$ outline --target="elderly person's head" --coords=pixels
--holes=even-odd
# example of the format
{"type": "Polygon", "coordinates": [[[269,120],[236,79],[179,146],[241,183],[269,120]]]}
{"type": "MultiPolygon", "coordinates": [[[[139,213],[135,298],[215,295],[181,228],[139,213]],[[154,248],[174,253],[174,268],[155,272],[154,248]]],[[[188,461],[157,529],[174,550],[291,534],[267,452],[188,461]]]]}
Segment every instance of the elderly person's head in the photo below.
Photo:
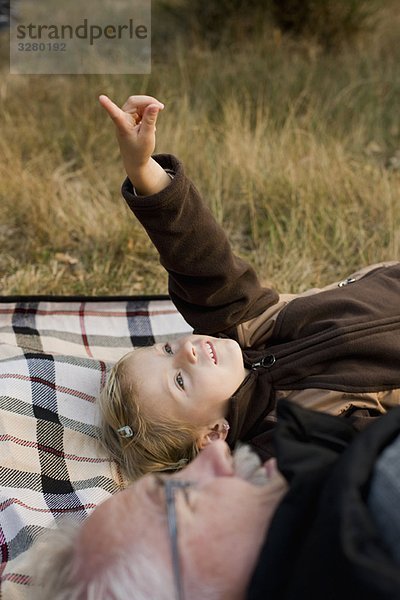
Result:
{"type": "Polygon", "coordinates": [[[37,548],[39,579],[42,586],[38,591],[38,598],[57,600],[110,599],[205,600],[209,599],[232,600],[243,598],[272,516],[286,489],[286,484],[272,460],[261,466],[257,457],[246,448],[241,448],[232,459],[227,444],[221,441],[216,441],[203,450],[197,458],[182,471],[171,476],[147,475],[122,492],[100,505],[82,525],[63,528],[42,539],[42,548],[37,548]]]}

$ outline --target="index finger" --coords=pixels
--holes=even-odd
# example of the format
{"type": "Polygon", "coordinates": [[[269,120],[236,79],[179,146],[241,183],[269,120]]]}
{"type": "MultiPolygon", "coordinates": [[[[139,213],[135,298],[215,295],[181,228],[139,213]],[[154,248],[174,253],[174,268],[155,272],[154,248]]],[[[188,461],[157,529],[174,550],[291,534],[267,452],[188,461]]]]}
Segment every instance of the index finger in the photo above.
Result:
{"type": "Polygon", "coordinates": [[[107,112],[111,118],[115,122],[119,122],[124,115],[122,110],[109,98],[105,95],[99,95],[99,102],[107,112]]]}

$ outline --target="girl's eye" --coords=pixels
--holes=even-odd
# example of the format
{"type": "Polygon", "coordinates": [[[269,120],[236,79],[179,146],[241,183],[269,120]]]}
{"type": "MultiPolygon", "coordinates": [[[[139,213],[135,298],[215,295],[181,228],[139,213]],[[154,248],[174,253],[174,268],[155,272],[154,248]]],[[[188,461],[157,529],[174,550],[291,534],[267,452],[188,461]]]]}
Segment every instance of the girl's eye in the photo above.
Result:
{"type": "Polygon", "coordinates": [[[168,354],[173,354],[172,349],[169,343],[167,342],[164,346],[164,351],[168,354]]]}
{"type": "Polygon", "coordinates": [[[184,381],[182,376],[180,372],[176,375],[176,382],[180,389],[181,388],[183,390],[185,389],[184,385],[184,381]]]}

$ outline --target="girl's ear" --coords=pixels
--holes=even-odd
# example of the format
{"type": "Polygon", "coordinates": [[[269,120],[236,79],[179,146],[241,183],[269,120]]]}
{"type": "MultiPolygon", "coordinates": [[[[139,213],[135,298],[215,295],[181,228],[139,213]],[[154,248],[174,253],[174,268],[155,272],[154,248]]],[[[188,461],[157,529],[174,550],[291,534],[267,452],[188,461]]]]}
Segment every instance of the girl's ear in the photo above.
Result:
{"type": "Polygon", "coordinates": [[[206,446],[214,441],[219,440],[224,441],[228,434],[229,429],[229,425],[226,419],[221,418],[209,426],[204,428],[200,433],[198,438],[196,442],[197,446],[200,450],[206,446]]]}

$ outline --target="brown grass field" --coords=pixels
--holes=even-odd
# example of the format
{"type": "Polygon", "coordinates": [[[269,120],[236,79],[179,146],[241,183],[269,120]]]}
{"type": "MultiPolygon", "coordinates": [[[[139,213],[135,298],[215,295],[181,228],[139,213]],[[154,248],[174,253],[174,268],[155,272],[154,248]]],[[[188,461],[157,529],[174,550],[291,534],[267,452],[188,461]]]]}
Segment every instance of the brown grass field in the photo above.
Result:
{"type": "Polygon", "coordinates": [[[228,234],[235,251],[254,265],[264,283],[275,285],[280,292],[300,291],[339,279],[362,265],[400,257],[400,14],[396,0],[384,2],[375,27],[337,52],[324,53],[315,42],[285,37],[268,25],[258,39],[242,39],[234,45],[209,49],[202,39],[189,43],[177,31],[164,32],[164,44],[154,36],[152,74],[148,76],[18,76],[9,74],[6,32],[0,31],[0,243],[0,295],[29,294],[151,294],[167,292],[167,280],[148,239],[125,206],[119,191],[124,176],[111,123],[96,100],[104,92],[121,105],[130,94],[151,93],[166,104],[157,126],[157,151],[177,154],[228,234]]]}

